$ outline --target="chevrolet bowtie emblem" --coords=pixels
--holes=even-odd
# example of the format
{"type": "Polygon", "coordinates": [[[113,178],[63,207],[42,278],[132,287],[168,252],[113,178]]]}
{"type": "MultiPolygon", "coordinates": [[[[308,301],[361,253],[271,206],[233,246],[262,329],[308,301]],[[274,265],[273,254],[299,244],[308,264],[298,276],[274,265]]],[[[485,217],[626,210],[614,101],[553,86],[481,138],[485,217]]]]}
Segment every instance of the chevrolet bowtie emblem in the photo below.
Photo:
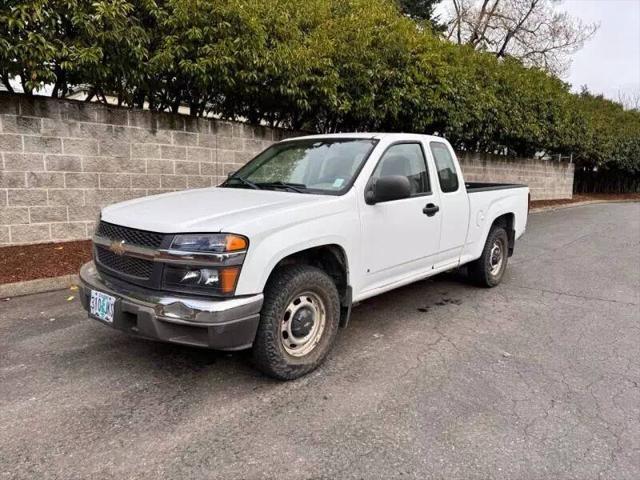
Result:
{"type": "Polygon", "coordinates": [[[124,240],[121,240],[117,241],[112,241],[109,247],[110,252],[111,251],[115,254],[121,256],[125,253],[126,249],[125,246],[125,242],[124,240]]]}

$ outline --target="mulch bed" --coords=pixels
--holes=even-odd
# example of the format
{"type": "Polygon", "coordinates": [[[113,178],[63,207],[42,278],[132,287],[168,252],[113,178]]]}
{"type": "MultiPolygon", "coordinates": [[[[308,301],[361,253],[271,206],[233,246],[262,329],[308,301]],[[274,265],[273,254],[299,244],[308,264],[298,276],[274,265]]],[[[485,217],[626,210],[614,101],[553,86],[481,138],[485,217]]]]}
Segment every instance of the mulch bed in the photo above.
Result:
{"type": "Polygon", "coordinates": [[[81,265],[91,259],[91,244],[89,240],[69,242],[0,247],[0,284],[4,284],[37,279],[55,277],[78,273],[81,265]]]}
{"type": "Polygon", "coordinates": [[[566,205],[590,201],[605,201],[628,200],[635,200],[640,201],[640,193],[632,193],[628,194],[575,194],[572,199],[546,200],[531,201],[531,208],[535,208],[555,206],[566,205]]]}
{"type": "MultiPolygon", "coordinates": [[[[10,283],[43,278],[49,278],[78,273],[80,266],[91,259],[91,244],[89,240],[81,241],[0,247],[0,284],[10,283]]],[[[531,208],[561,205],[597,200],[640,200],[640,194],[596,194],[582,195],[574,195],[573,199],[532,201],[531,208]]]]}

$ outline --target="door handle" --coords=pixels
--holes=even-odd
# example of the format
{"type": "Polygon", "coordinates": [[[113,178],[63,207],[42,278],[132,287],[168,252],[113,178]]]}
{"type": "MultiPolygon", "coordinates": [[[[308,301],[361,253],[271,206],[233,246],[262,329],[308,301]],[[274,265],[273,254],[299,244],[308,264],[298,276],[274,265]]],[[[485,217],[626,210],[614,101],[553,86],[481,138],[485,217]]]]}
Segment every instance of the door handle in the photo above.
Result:
{"type": "Polygon", "coordinates": [[[439,210],[439,206],[436,205],[432,203],[428,203],[422,210],[424,214],[430,217],[435,215],[439,210]]]}

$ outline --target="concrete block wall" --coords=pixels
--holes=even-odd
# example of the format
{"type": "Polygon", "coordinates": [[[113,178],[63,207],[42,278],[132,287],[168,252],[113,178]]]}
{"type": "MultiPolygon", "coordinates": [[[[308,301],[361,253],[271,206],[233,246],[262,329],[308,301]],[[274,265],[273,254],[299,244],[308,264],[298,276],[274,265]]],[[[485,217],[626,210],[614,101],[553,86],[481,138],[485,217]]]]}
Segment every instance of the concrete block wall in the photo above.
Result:
{"type": "MultiPolygon", "coordinates": [[[[0,93],[0,245],[25,244],[90,238],[100,208],[109,204],[137,197],[170,191],[216,185],[260,151],[272,143],[293,134],[288,131],[215,120],[113,107],[98,104],[0,93]]],[[[462,154],[461,162],[466,178],[471,181],[498,181],[526,183],[531,185],[533,199],[566,198],[572,196],[573,166],[548,162],[462,154]]]]}
{"type": "Polygon", "coordinates": [[[520,183],[529,185],[532,200],[543,200],[572,198],[574,175],[574,164],[549,160],[544,160],[508,157],[486,154],[458,152],[458,158],[466,181],[475,182],[520,183]]]}
{"type": "Polygon", "coordinates": [[[38,97],[28,97],[0,93],[0,245],[49,242],[88,238],[92,235],[95,220],[101,207],[123,200],[175,190],[216,185],[260,151],[291,133],[283,130],[249,126],[245,124],[126,109],[95,104],[38,97]]]}

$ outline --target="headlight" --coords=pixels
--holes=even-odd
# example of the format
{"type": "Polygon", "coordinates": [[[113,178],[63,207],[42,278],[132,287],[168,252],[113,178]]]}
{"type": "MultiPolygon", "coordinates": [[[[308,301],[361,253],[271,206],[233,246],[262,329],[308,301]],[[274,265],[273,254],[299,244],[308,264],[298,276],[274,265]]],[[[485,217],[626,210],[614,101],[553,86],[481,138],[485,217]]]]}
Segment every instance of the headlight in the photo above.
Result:
{"type": "Polygon", "coordinates": [[[176,250],[198,253],[216,253],[233,252],[247,249],[248,243],[246,238],[242,236],[230,234],[181,234],[175,236],[170,248],[176,250]]]}
{"type": "Polygon", "coordinates": [[[166,287],[183,290],[195,290],[217,294],[228,295],[233,293],[235,289],[240,270],[239,266],[212,268],[208,268],[173,266],[166,265],[164,272],[164,284],[166,287]]]}
{"type": "Polygon", "coordinates": [[[184,258],[182,263],[189,263],[193,261],[194,265],[187,265],[167,264],[164,269],[163,280],[163,285],[169,289],[185,291],[200,291],[204,293],[223,295],[233,295],[248,244],[247,238],[239,235],[229,234],[179,234],[174,237],[168,252],[181,252],[180,256],[184,258]],[[196,258],[199,262],[195,262],[196,258]]]}

